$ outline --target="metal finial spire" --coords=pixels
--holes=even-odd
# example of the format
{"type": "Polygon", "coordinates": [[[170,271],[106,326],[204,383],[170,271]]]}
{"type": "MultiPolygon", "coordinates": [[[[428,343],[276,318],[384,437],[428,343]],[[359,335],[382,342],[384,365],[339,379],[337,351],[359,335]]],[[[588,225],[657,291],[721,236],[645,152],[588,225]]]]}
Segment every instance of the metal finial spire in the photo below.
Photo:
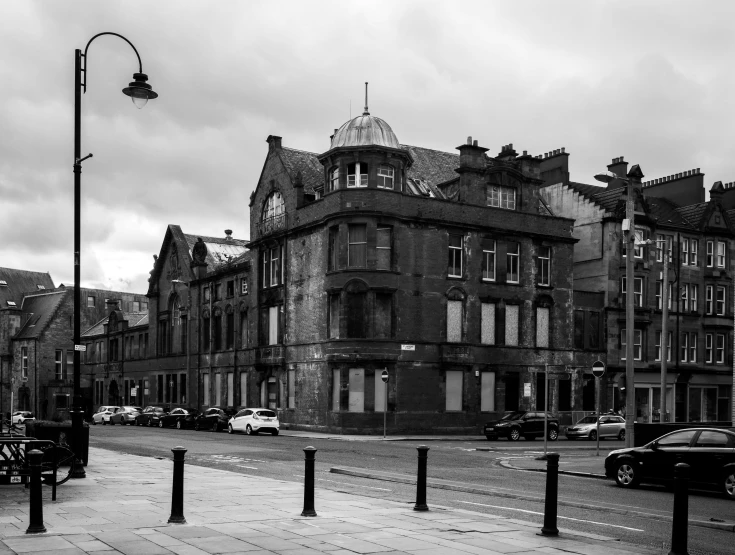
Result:
{"type": "Polygon", "coordinates": [[[370,115],[368,109],[368,82],[365,82],[365,106],[363,115],[370,115]]]}

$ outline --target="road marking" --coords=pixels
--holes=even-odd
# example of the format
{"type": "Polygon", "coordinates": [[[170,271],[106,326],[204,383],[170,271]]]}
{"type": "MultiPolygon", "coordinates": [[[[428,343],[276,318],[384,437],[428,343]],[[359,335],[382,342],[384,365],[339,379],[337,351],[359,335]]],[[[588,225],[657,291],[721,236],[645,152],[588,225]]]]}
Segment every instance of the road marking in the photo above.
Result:
{"type": "Polygon", "coordinates": [[[258,470],[258,468],[249,466],[241,465],[234,465],[240,468],[250,469],[254,470],[258,470]]]}
{"type": "MultiPolygon", "coordinates": [[[[556,518],[574,521],[596,524],[601,526],[605,526],[624,529],[631,531],[644,532],[645,530],[623,526],[582,519],[578,519],[570,517],[558,516],[556,518]]],[[[514,508],[508,507],[491,505],[472,502],[464,501],[456,501],[458,502],[473,505],[514,511],[544,516],[544,513],[535,511],[514,508]]]]}

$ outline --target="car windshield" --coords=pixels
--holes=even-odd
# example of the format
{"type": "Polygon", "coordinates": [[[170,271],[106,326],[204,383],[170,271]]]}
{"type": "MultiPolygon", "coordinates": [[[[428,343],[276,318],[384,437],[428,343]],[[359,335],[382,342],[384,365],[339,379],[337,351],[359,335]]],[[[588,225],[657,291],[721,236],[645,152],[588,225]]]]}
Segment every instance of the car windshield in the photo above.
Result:
{"type": "Polygon", "coordinates": [[[519,418],[525,414],[525,412],[517,411],[506,415],[501,418],[501,421],[506,421],[515,420],[519,418]]]}
{"type": "Polygon", "coordinates": [[[259,410],[261,411],[257,411],[257,414],[262,417],[267,418],[274,418],[276,417],[276,413],[272,411],[268,410],[259,410]]]}
{"type": "Polygon", "coordinates": [[[597,422],[597,417],[595,416],[588,416],[583,418],[577,422],[578,425],[585,424],[593,424],[597,422]]]}

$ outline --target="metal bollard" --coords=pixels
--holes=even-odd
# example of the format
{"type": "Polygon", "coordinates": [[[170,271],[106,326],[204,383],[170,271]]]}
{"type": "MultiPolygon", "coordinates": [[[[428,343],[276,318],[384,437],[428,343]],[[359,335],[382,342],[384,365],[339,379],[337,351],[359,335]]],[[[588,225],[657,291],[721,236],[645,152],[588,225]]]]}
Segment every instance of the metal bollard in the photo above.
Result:
{"type": "Polygon", "coordinates": [[[28,452],[27,457],[30,469],[30,508],[29,512],[30,522],[25,534],[45,533],[47,531],[43,523],[43,507],[42,494],[41,471],[41,461],[44,454],[39,450],[35,449],[28,452]]]}
{"type": "Polygon", "coordinates": [[[417,488],[416,502],[414,508],[415,511],[428,511],[429,509],[426,503],[427,468],[428,451],[430,447],[424,446],[417,447],[418,455],[418,465],[417,488]]]}
{"type": "Polygon", "coordinates": [[[317,514],[314,508],[314,483],[315,461],[315,454],[317,449],[311,446],[309,446],[303,449],[305,456],[305,472],[304,495],[304,507],[301,516],[316,517],[317,514]]]}
{"type": "Polygon", "coordinates": [[[174,455],[173,486],[172,493],[171,514],[168,523],[181,524],[185,524],[186,520],[184,516],[184,460],[187,449],[178,446],[172,449],[173,457],[174,455]]]}
{"type": "Polygon", "coordinates": [[[684,463],[677,463],[674,468],[675,491],[674,496],[671,548],[668,555],[688,555],[687,547],[688,535],[688,486],[690,471],[690,466],[684,463]]]}
{"type": "Polygon", "coordinates": [[[541,530],[541,535],[552,536],[556,536],[559,532],[557,526],[557,509],[558,487],[558,477],[559,461],[560,455],[557,453],[547,453],[547,469],[544,520],[543,528],[541,530]]]}

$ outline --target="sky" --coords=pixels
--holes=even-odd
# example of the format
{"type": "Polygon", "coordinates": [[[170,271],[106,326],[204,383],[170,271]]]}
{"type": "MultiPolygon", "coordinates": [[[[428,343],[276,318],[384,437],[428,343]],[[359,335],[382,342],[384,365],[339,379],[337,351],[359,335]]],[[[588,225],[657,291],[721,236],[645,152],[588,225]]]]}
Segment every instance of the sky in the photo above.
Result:
{"type": "Polygon", "coordinates": [[[365,81],[369,81],[369,111],[389,123],[401,143],[452,152],[471,136],[495,156],[506,143],[535,155],[564,147],[569,154],[571,180],[588,183],[617,156],[640,166],[647,180],[700,167],[707,190],[716,181],[735,182],[735,87],[734,1],[553,1],[370,1],[2,0],[0,12],[0,267],[49,272],[55,284],[74,284],[73,245],[74,52],[100,32],[123,34],[137,48],[150,84],[160,96],[139,110],[121,92],[138,70],[135,52],[117,36],[98,36],[87,50],[87,92],[82,96],[81,151],[94,157],[84,161],[81,179],[81,285],[145,294],[154,254],[159,254],[168,224],[178,224],[187,234],[223,237],[226,228],[238,239],[249,239],[249,200],[265,161],[268,135],[282,136],[284,146],[319,153],[327,151],[333,130],[363,111],[365,81]]]}

